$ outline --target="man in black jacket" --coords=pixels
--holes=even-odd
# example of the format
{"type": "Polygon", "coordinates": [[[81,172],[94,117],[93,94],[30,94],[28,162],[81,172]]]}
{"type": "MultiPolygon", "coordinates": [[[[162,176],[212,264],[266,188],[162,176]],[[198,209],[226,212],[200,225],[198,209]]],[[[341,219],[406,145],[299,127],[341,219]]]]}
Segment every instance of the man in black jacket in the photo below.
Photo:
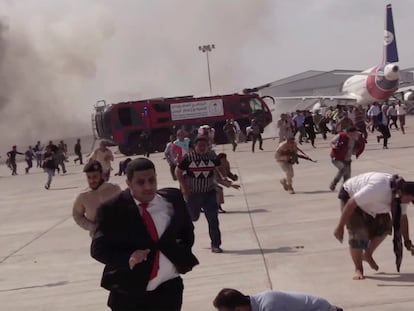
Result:
{"type": "Polygon", "coordinates": [[[92,257],[105,264],[102,278],[101,286],[110,291],[108,306],[113,310],[175,311],[181,309],[183,290],[183,281],[179,275],[191,271],[194,266],[198,264],[198,260],[192,253],[191,248],[194,242],[194,228],[187,211],[185,202],[179,189],[170,188],[157,190],[157,181],[154,163],[143,157],[130,162],[127,168],[127,184],[129,188],[113,199],[102,204],[97,213],[97,228],[92,241],[91,250],[92,257]]]}

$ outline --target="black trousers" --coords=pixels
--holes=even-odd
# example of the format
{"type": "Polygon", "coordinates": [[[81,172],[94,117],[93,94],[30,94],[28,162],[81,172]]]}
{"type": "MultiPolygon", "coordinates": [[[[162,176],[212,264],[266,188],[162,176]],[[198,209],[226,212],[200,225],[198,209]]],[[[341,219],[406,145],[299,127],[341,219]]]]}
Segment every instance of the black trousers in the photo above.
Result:
{"type": "Polygon", "coordinates": [[[10,165],[12,170],[12,175],[16,175],[17,173],[17,165],[15,161],[10,161],[10,165]]]}
{"type": "Polygon", "coordinates": [[[146,292],[141,295],[135,295],[119,293],[111,290],[108,301],[108,305],[112,311],[181,311],[183,292],[184,287],[183,285],[183,281],[181,277],[177,277],[163,283],[154,290],[146,292]]]}
{"type": "Polygon", "coordinates": [[[387,147],[388,140],[391,136],[388,126],[387,126],[383,124],[379,124],[377,128],[377,129],[381,134],[382,135],[378,136],[379,139],[383,139],[383,146],[386,147],[387,147]]]}
{"type": "Polygon", "coordinates": [[[171,163],[169,164],[170,168],[170,173],[172,177],[173,180],[177,180],[177,178],[175,174],[176,165],[173,163],[171,163]]]}
{"type": "Polygon", "coordinates": [[[252,134],[252,150],[254,153],[256,141],[258,140],[259,142],[259,149],[262,149],[262,146],[263,142],[261,134],[252,134]]]}
{"type": "Polygon", "coordinates": [[[83,160],[82,153],[76,153],[77,156],[78,157],[73,160],[76,162],[79,160],[81,165],[83,165],[83,160]]]}

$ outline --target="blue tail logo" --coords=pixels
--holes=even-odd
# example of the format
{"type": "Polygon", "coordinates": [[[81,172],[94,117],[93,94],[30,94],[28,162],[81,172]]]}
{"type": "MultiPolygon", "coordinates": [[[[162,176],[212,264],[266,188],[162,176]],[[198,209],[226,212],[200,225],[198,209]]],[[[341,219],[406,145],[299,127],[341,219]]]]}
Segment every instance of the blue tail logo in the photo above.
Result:
{"type": "Polygon", "coordinates": [[[385,29],[384,32],[384,46],[383,63],[393,63],[398,62],[399,58],[398,59],[398,55],[394,25],[392,11],[392,7],[389,3],[386,7],[385,29]]]}

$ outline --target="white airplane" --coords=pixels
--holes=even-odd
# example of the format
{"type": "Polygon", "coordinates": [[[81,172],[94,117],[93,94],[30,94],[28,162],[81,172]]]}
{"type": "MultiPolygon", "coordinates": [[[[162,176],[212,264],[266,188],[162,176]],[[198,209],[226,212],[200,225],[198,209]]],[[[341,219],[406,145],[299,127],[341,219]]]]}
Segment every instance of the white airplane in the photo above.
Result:
{"type": "Polygon", "coordinates": [[[350,99],[355,99],[356,103],[361,105],[368,104],[378,101],[384,101],[390,98],[391,95],[398,90],[400,74],[400,69],[397,63],[398,61],[398,55],[391,4],[386,5],[386,13],[384,35],[383,58],[381,63],[361,73],[358,73],[345,81],[342,88],[342,93],[347,95],[350,99]]]}
{"type": "MultiPolygon", "coordinates": [[[[307,106],[312,106],[317,100],[321,106],[325,100],[336,101],[341,104],[364,105],[370,104],[374,102],[382,102],[388,100],[395,92],[404,92],[404,98],[414,98],[414,86],[399,89],[400,83],[400,69],[398,65],[398,55],[391,4],[386,5],[386,12],[383,51],[383,58],[380,64],[361,72],[342,72],[337,74],[354,74],[343,83],[341,90],[341,94],[337,95],[317,95],[305,96],[283,97],[275,97],[275,101],[282,100],[303,100],[301,101],[313,100],[313,104],[307,106]],[[405,93],[407,91],[410,93],[405,93]]],[[[269,85],[265,85],[252,89],[246,89],[246,91],[257,91],[269,85]]],[[[412,68],[404,69],[409,72],[412,68]]]]}

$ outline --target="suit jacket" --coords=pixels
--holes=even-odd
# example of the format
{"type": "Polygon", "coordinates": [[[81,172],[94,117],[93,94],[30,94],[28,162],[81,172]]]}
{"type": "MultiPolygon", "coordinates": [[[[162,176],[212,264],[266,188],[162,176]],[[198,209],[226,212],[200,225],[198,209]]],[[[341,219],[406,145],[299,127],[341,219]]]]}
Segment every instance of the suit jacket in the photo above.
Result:
{"type": "Polygon", "coordinates": [[[169,225],[157,243],[153,241],[147,231],[145,225],[129,189],[122,192],[115,198],[101,205],[97,213],[97,229],[94,235],[91,246],[91,256],[105,265],[100,286],[108,290],[137,295],[145,293],[153,265],[155,255],[157,250],[161,251],[175,266],[178,272],[182,274],[188,272],[199,263],[197,259],[192,253],[191,248],[194,242],[194,227],[187,210],[186,204],[179,189],[172,188],[165,188],[156,192],[173,205],[174,213],[169,225]],[[150,249],[147,260],[134,266],[132,271],[129,267],[129,258],[136,249],[150,249]]]}

